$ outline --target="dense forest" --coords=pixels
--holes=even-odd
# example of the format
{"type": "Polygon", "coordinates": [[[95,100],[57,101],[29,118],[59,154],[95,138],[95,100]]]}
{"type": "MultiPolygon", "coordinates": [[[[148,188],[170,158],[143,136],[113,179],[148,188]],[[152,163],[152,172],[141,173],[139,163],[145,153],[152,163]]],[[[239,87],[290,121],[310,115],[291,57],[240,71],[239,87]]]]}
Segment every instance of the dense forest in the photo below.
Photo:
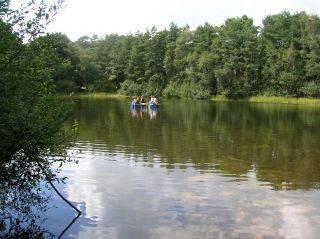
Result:
{"type": "Polygon", "coordinates": [[[206,23],[193,30],[187,26],[179,27],[172,23],[168,29],[158,30],[154,27],[143,33],[120,35],[115,34],[107,35],[103,38],[84,36],[73,42],[69,40],[67,36],[59,33],[49,34],[36,40],[46,42],[51,50],[48,52],[46,62],[55,69],[54,79],[57,92],[77,92],[81,91],[98,92],[118,92],[129,95],[143,95],[148,96],[152,94],[160,96],[188,98],[208,98],[214,95],[223,95],[230,98],[238,98],[256,95],[291,96],[296,97],[320,97],[320,18],[315,15],[309,15],[304,12],[292,14],[285,11],[279,14],[265,17],[262,27],[255,26],[252,19],[246,16],[235,18],[227,19],[223,25],[218,27],[206,23]]]}

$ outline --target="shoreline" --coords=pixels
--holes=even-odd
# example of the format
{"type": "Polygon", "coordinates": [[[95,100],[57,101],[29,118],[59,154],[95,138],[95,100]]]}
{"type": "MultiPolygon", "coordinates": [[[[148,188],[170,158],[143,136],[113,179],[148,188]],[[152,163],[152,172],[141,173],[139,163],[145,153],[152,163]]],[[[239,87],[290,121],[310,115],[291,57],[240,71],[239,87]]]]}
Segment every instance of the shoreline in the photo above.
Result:
{"type": "Polygon", "coordinates": [[[246,98],[236,100],[232,99],[229,99],[223,96],[215,96],[210,99],[211,101],[220,102],[225,102],[229,101],[232,102],[238,102],[259,103],[265,103],[280,104],[301,105],[305,105],[320,106],[320,98],[299,98],[289,97],[269,96],[254,96],[246,98]]]}
{"type": "Polygon", "coordinates": [[[71,94],[55,94],[60,98],[70,98],[95,99],[125,99],[130,97],[125,95],[114,93],[108,93],[102,92],[100,93],[79,93],[71,94]]]}
{"type": "MultiPolygon", "coordinates": [[[[254,96],[246,98],[240,99],[229,99],[223,96],[219,95],[217,96],[213,96],[208,100],[215,102],[237,102],[260,103],[265,103],[282,104],[301,105],[305,105],[320,106],[320,98],[298,98],[290,97],[268,96],[254,96]]],[[[130,98],[130,96],[114,93],[107,93],[104,92],[100,93],[78,93],[69,95],[67,94],[57,94],[58,97],[64,98],[64,97],[68,98],[72,98],[103,99],[123,99],[130,98]]]]}

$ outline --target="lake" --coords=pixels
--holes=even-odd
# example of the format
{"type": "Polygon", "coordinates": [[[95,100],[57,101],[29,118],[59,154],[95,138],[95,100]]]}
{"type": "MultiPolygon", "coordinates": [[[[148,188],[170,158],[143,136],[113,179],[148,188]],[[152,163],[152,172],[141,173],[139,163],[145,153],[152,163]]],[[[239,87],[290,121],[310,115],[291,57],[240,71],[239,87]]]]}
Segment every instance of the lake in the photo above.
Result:
{"type": "MultiPolygon", "coordinates": [[[[166,239],[171,238],[193,239],[236,238],[320,238],[320,107],[232,102],[191,101],[177,100],[162,100],[158,111],[130,111],[127,100],[110,99],[106,100],[81,99],[76,102],[76,110],[70,122],[77,120],[80,131],[75,147],[70,150],[79,162],[77,165],[64,165],[61,176],[68,176],[67,184],[58,186],[64,195],[80,209],[84,212],[66,233],[64,238],[166,239]]],[[[74,217],[75,212],[54,194],[50,204],[55,206],[47,212],[46,228],[57,235],[63,230],[74,217]]]]}

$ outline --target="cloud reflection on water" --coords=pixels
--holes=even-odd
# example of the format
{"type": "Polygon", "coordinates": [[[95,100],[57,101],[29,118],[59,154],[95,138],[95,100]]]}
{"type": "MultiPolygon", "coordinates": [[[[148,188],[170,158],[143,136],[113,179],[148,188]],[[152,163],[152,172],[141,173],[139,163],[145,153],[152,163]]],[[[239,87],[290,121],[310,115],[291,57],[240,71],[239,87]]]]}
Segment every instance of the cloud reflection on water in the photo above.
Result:
{"type": "Polygon", "coordinates": [[[136,156],[134,161],[128,159],[128,155],[124,153],[116,153],[112,155],[107,152],[96,154],[93,145],[86,143],[78,166],[65,167],[65,173],[70,179],[64,190],[71,201],[85,202],[85,217],[89,219],[93,227],[79,227],[70,230],[69,237],[86,238],[167,238],[261,238],[265,237],[276,238],[316,238],[320,233],[320,210],[318,206],[320,191],[275,191],[268,185],[260,185],[253,170],[249,172],[245,180],[229,182],[230,177],[227,178],[216,173],[202,173],[191,167],[170,169],[162,167],[157,167],[158,161],[153,162],[155,167],[146,167],[145,158],[136,156]]]}

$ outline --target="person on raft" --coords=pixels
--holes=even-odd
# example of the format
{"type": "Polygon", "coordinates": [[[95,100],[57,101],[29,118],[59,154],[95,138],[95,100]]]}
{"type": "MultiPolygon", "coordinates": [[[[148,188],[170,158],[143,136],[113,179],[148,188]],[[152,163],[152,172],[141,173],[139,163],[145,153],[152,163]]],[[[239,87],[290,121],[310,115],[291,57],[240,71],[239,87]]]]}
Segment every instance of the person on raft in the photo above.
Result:
{"type": "Polygon", "coordinates": [[[134,104],[138,103],[138,101],[136,97],[132,97],[132,99],[131,103],[134,104]]]}
{"type": "Polygon", "coordinates": [[[139,99],[140,103],[144,104],[145,102],[145,100],[143,96],[142,95],[139,99]]]}
{"type": "Polygon", "coordinates": [[[158,104],[158,101],[156,97],[152,96],[150,98],[149,104],[158,104]]]}

